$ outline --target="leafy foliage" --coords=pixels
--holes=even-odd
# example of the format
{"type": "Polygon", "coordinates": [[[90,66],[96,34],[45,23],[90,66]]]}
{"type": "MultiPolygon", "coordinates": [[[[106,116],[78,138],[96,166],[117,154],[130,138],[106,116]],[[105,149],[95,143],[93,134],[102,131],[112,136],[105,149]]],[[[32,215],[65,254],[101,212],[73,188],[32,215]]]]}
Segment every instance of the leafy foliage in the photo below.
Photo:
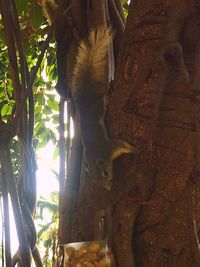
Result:
{"type": "MultiPolygon", "coordinates": [[[[55,80],[57,76],[56,64],[55,63],[56,59],[55,52],[55,42],[52,41],[42,63],[38,74],[34,84],[35,114],[35,125],[34,146],[44,147],[50,139],[55,143],[57,142],[56,128],[52,125],[56,125],[58,121],[58,98],[55,91],[55,80]]],[[[23,46],[29,70],[32,70],[35,65],[41,50],[48,27],[45,19],[42,14],[41,8],[35,1],[21,0],[16,1],[20,24],[23,46]]],[[[10,74],[9,58],[8,57],[7,48],[5,44],[5,37],[3,33],[2,23],[0,23],[0,55],[1,59],[0,64],[0,113],[4,123],[10,120],[13,109],[15,106],[15,102],[10,74]]]]}
{"type": "MultiPolygon", "coordinates": [[[[56,79],[57,75],[55,49],[55,41],[52,40],[47,51],[46,52],[36,77],[33,88],[34,100],[34,131],[33,142],[34,148],[44,147],[50,140],[56,145],[58,137],[57,129],[58,121],[58,97],[55,90],[56,79]]],[[[31,74],[36,64],[46,37],[49,27],[43,15],[40,7],[35,0],[17,0],[16,2],[21,34],[22,44],[27,64],[28,69],[31,74]]],[[[6,43],[6,39],[1,16],[0,17],[0,97],[0,123],[5,124],[12,121],[16,106],[15,98],[11,74],[11,67],[9,59],[8,50],[6,43]]],[[[52,248],[52,243],[57,242],[58,208],[57,200],[58,198],[58,193],[55,193],[53,198],[53,193],[49,200],[39,199],[37,211],[40,213],[35,215],[40,219],[39,230],[39,243],[43,244],[46,253],[52,248]],[[50,215],[49,221],[44,224],[47,212],[49,217],[50,215]]],[[[11,143],[10,150],[15,177],[19,179],[20,167],[20,146],[17,138],[13,138],[11,143]]],[[[19,67],[19,72],[21,71],[20,55],[18,51],[17,54],[17,63],[19,67]]],[[[19,73],[19,78],[21,83],[23,83],[21,73],[19,73]]],[[[27,105],[27,109],[29,112],[30,105],[28,101],[27,105]]],[[[48,262],[50,258],[46,255],[46,262],[48,262]]],[[[0,193],[2,190],[0,182],[0,193]]]]}
{"type": "Polygon", "coordinates": [[[38,233],[38,243],[40,248],[43,249],[43,253],[44,255],[42,261],[43,259],[44,266],[52,266],[52,259],[49,257],[54,258],[57,253],[58,240],[57,236],[58,228],[58,193],[59,192],[55,191],[50,193],[50,195],[48,199],[43,198],[41,197],[37,204],[36,217],[36,221],[38,225],[39,230],[38,233]]]}

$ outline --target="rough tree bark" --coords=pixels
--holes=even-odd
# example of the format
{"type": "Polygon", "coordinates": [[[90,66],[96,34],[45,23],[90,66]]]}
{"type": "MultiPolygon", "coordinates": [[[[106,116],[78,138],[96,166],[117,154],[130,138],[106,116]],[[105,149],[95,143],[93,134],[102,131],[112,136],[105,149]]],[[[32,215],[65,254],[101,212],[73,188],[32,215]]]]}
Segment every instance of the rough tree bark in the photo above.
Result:
{"type": "Polygon", "coordinates": [[[73,229],[72,240],[92,240],[94,236],[94,221],[87,218],[93,218],[96,211],[110,206],[112,210],[113,222],[113,245],[116,255],[118,267],[146,266],[150,267],[161,266],[200,266],[199,241],[200,220],[199,151],[199,110],[200,42],[199,32],[200,16],[200,2],[192,0],[136,0],[131,2],[126,31],[122,45],[116,72],[115,80],[112,86],[107,121],[111,137],[117,137],[133,144],[143,144],[143,152],[134,157],[129,155],[117,159],[114,164],[114,181],[112,191],[106,192],[87,181],[80,189],[76,207],[76,218],[73,229]]]}

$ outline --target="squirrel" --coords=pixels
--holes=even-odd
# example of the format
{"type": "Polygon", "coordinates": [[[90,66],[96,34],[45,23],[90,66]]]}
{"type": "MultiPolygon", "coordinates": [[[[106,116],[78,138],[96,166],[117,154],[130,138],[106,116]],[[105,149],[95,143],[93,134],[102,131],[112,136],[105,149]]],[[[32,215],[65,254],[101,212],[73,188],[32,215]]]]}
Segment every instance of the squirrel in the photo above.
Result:
{"type": "Polygon", "coordinates": [[[108,136],[104,121],[107,103],[107,94],[109,87],[110,80],[109,75],[108,58],[109,47],[111,44],[113,37],[112,30],[104,27],[100,27],[91,31],[87,41],[82,41],[79,46],[71,82],[70,86],[72,93],[72,97],[77,107],[80,118],[80,124],[81,136],[85,154],[87,171],[94,181],[104,187],[105,189],[110,190],[112,185],[112,163],[116,158],[125,153],[135,153],[136,149],[128,143],[121,140],[111,140],[108,136]]]}
{"type": "Polygon", "coordinates": [[[86,168],[89,174],[95,182],[103,186],[105,189],[110,190],[112,185],[112,163],[116,158],[125,153],[135,153],[136,149],[129,144],[121,140],[113,140],[108,137],[104,121],[107,103],[107,94],[112,76],[112,60],[109,52],[113,37],[113,31],[109,28],[101,27],[90,31],[88,40],[83,40],[79,45],[72,75],[67,84],[66,80],[67,74],[62,72],[67,71],[66,62],[67,52],[70,44],[66,40],[64,31],[66,31],[65,22],[65,14],[62,7],[54,0],[39,0],[45,15],[50,23],[55,23],[55,38],[57,42],[58,76],[58,82],[56,87],[60,94],[65,96],[69,95],[69,89],[70,89],[73,101],[77,107],[80,119],[81,136],[86,160],[86,168]]]}

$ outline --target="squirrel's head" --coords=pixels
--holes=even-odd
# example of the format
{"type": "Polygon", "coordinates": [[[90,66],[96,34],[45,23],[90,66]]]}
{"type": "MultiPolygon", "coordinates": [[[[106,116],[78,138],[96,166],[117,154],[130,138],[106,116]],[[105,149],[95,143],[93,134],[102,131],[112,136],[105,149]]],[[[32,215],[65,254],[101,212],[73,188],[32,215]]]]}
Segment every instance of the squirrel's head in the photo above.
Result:
{"type": "Polygon", "coordinates": [[[89,174],[91,176],[95,183],[99,184],[100,185],[107,190],[109,190],[110,192],[112,185],[112,175],[113,177],[112,170],[112,163],[109,161],[106,162],[105,160],[101,159],[94,159],[90,165],[86,164],[88,166],[86,167],[89,174]]]}

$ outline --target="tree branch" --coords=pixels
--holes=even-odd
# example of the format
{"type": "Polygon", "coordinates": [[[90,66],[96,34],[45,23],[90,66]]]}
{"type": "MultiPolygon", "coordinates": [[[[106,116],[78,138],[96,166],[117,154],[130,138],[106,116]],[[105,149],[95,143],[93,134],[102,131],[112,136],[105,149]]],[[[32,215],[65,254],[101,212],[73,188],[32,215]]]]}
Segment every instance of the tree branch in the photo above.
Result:
{"type": "Polygon", "coordinates": [[[16,226],[18,236],[19,240],[20,259],[23,266],[24,267],[30,267],[31,262],[30,255],[30,251],[24,229],[24,224],[23,219],[19,198],[16,182],[14,175],[13,176],[12,165],[9,150],[9,146],[8,144],[1,145],[0,154],[0,158],[1,164],[3,167],[5,171],[6,179],[8,184],[8,188],[10,195],[13,209],[16,226]]]}

